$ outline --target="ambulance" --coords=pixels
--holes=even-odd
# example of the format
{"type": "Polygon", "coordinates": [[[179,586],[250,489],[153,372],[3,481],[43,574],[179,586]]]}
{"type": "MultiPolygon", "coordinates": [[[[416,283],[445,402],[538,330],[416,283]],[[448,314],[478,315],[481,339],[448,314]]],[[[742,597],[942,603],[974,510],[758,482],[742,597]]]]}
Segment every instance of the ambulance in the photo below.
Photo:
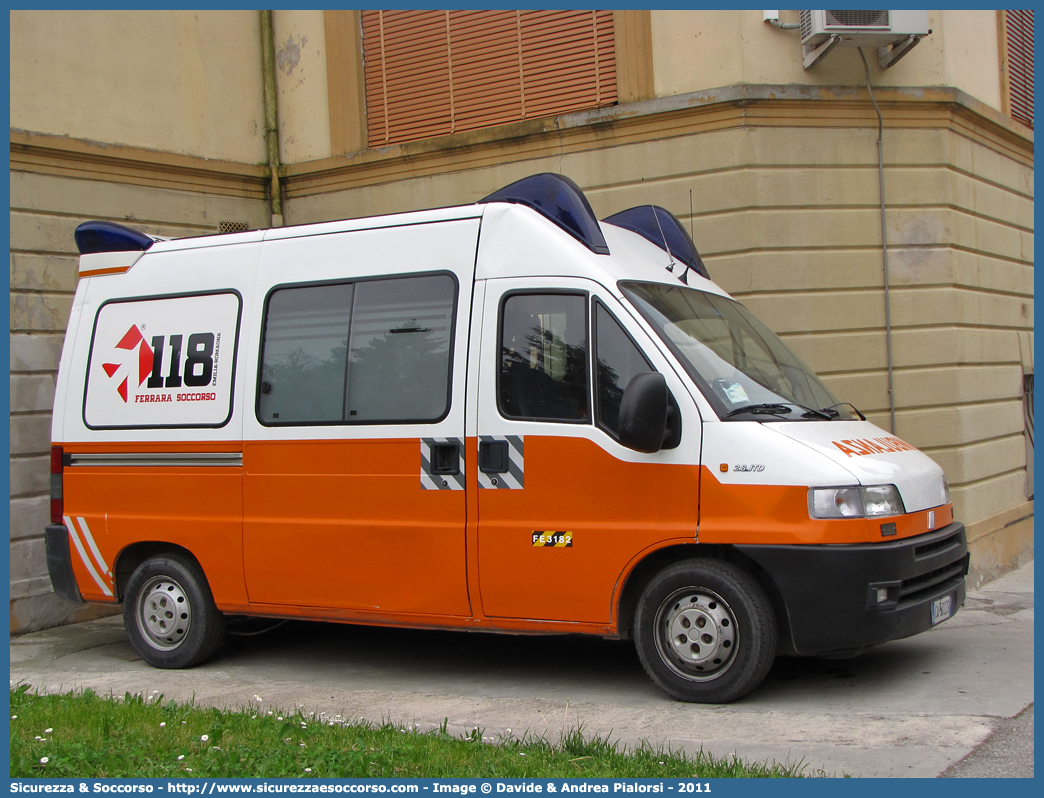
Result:
{"type": "Polygon", "coordinates": [[[121,605],[130,640],[145,662],[164,669],[202,664],[219,649],[227,621],[246,616],[509,633],[578,633],[632,640],[651,681],[682,702],[725,703],[747,695],[764,680],[776,656],[842,656],[931,629],[963,606],[969,559],[964,526],[955,520],[944,473],[931,459],[838,399],[775,334],[712,281],[685,227],[664,208],[642,205],[598,221],[581,189],[563,175],[539,174],[518,181],[469,206],[167,241],[106,221],[78,227],[79,279],[59,368],[53,418],[47,561],[55,593],[70,601],[121,605]]]}

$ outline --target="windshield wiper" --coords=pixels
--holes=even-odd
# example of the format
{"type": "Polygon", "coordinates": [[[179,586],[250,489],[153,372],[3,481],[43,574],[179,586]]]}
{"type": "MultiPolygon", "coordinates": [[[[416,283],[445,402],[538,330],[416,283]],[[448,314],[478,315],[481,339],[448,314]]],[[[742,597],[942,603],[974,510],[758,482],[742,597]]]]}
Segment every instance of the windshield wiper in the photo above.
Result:
{"type": "Polygon", "coordinates": [[[744,413],[779,415],[785,415],[793,412],[793,408],[798,408],[804,411],[801,417],[808,418],[819,417],[831,421],[837,414],[831,415],[824,410],[816,410],[797,403],[782,404],[778,403],[761,403],[748,405],[728,412],[725,418],[744,413]]]}
{"type": "Polygon", "coordinates": [[[830,414],[832,410],[833,412],[832,418],[836,417],[840,414],[834,409],[846,405],[851,408],[854,412],[862,421],[866,421],[866,416],[850,402],[842,402],[825,408],[821,408],[819,412],[830,414]]]}
{"type": "Polygon", "coordinates": [[[788,414],[792,411],[790,406],[782,404],[765,403],[753,404],[732,410],[726,413],[726,417],[730,417],[742,413],[781,415],[788,414]]]}

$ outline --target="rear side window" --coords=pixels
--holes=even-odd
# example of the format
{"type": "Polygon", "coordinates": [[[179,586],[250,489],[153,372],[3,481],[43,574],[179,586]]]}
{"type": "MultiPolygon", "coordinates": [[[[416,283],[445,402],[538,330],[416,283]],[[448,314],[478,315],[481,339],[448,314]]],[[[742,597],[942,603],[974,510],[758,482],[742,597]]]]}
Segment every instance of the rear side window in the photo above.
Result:
{"type": "Polygon", "coordinates": [[[282,287],[271,292],[266,305],[257,409],[259,420],[266,425],[299,424],[403,423],[440,420],[448,413],[456,282],[451,275],[436,274],[342,283],[282,287]]]}

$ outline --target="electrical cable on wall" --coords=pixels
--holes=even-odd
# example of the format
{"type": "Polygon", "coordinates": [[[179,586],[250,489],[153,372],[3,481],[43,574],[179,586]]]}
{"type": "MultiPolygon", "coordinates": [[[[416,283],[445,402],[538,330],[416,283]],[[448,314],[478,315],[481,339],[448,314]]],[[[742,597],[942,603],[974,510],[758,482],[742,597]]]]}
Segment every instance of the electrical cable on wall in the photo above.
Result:
{"type": "Polygon", "coordinates": [[[878,157],[878,165],[883,263],[887,360],[887,390],[889,399],[890,421],[890,432],[895,433],[895,403],[893,385],[893,363],[890,300],[890,290],[884,184],[883,143],[883,118],[873,93],[870,80],[868,64],[862,48],[857,48],[863,63],[868,91],[878,119],[878,137],[877,141],[878,157]]]}

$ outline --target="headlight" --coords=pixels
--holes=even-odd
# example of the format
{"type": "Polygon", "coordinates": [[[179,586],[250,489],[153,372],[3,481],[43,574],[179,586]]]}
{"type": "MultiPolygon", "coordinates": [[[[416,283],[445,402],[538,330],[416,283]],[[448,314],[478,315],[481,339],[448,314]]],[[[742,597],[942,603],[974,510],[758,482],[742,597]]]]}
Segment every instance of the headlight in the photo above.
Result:
{"type": "Polygon", "coordinates": [[[809,492],[809,510],[812,517],[825,519],[891,516],[904,514],[904,508],[897,488],[893,484],[861,487],[812,488],[809,492]]]}

